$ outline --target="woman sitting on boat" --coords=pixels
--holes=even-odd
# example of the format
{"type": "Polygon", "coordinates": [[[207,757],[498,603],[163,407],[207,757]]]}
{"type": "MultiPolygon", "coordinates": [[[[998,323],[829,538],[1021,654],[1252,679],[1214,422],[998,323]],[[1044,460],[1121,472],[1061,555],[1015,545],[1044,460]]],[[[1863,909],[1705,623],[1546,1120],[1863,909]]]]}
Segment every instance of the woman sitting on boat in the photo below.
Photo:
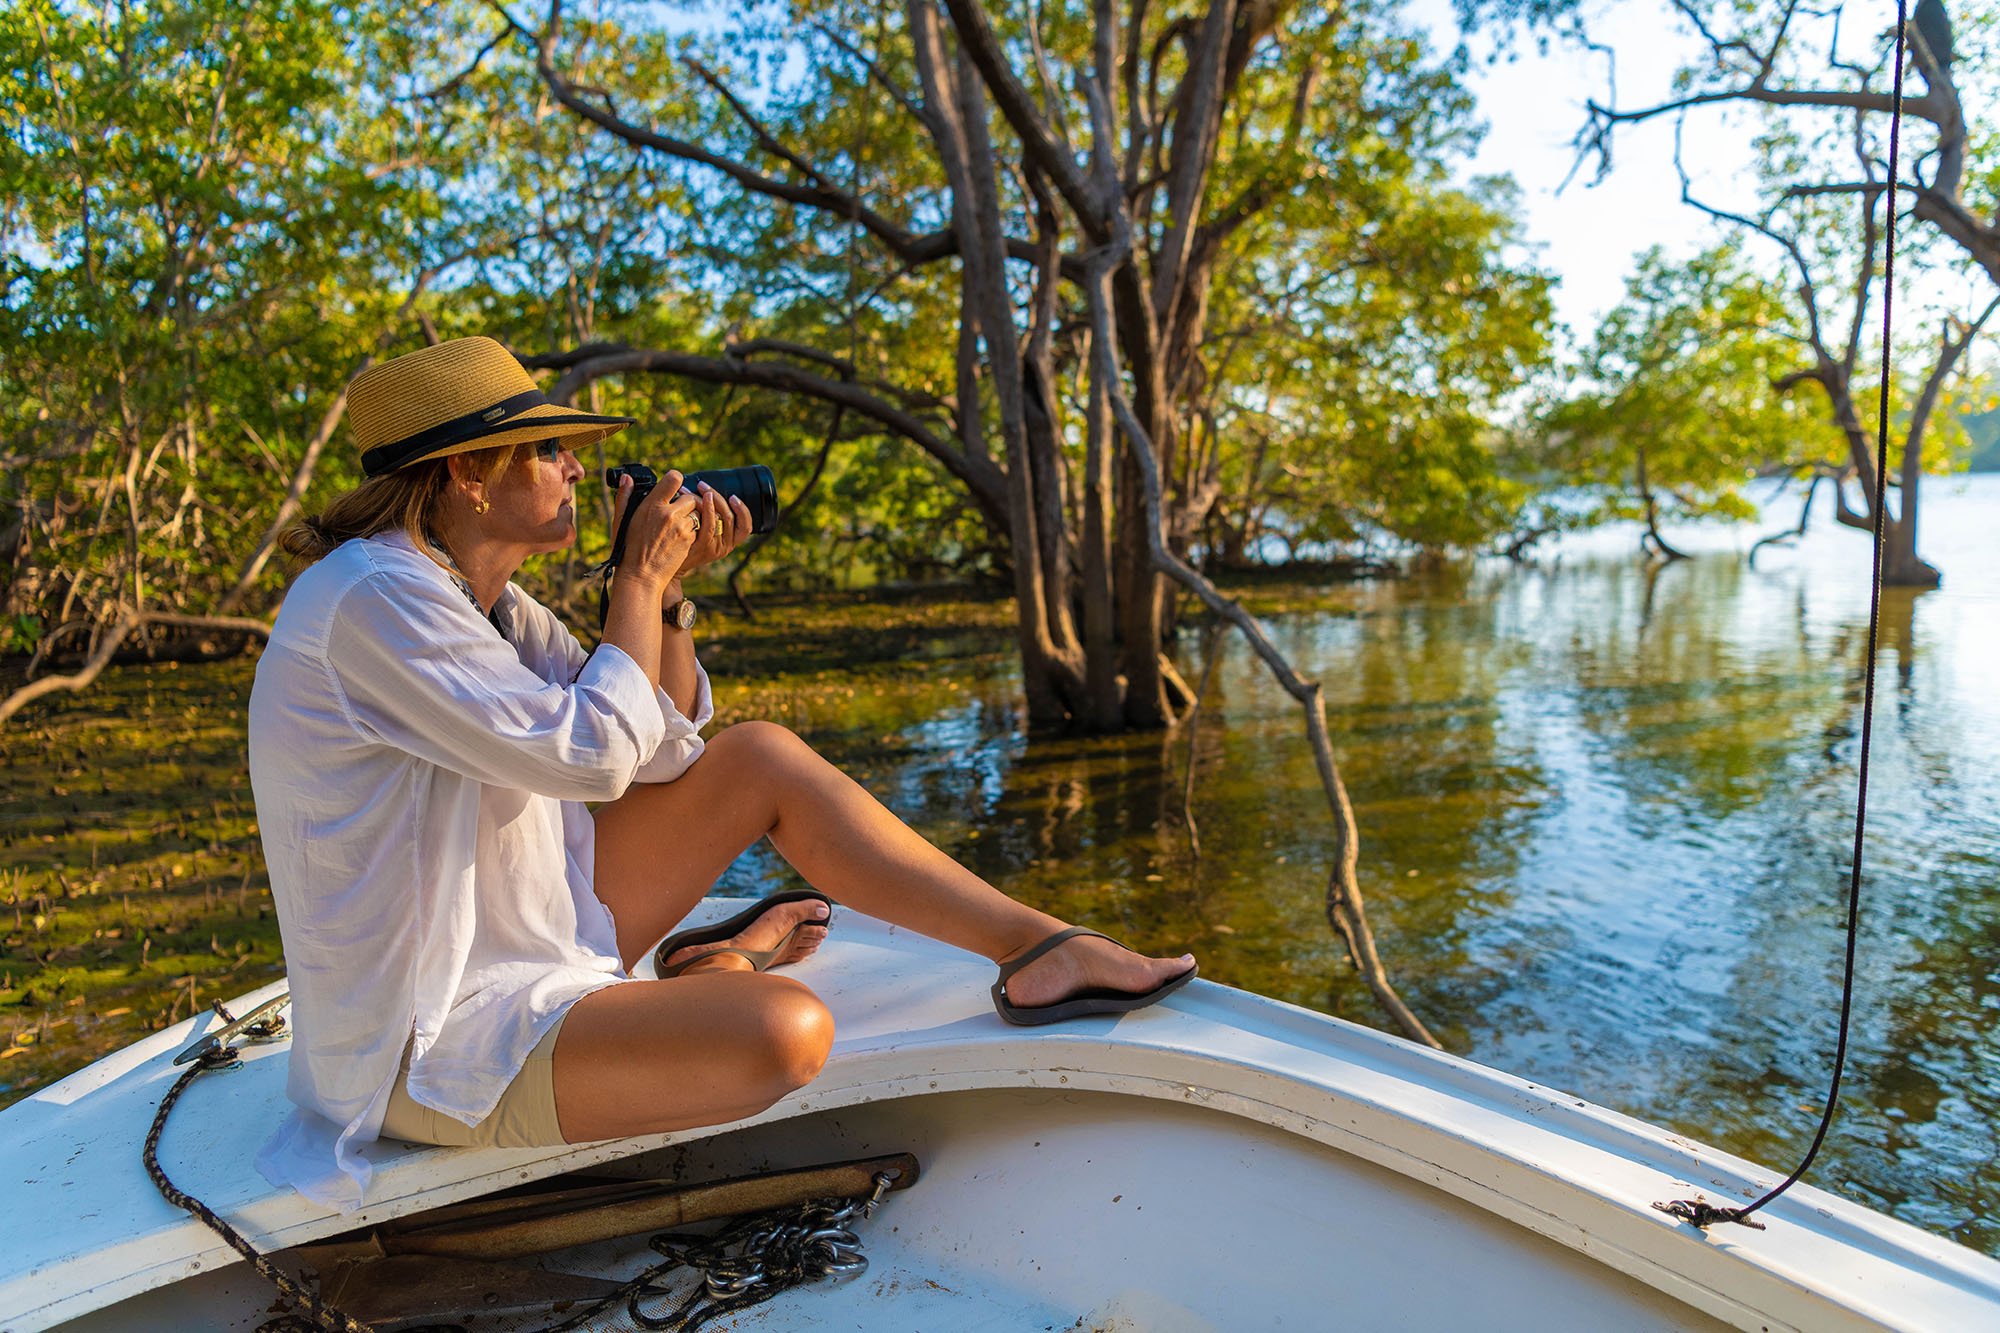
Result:
{"type": "Polygon", "coordinates": [[[747,507],[707,489],[687,495],[672,471],[633,512],[599,647],[588,654],[551,612],[508,581],[529,556],[566,549],[576,537],[574,486],[586,474],[573,453],[630,423],[546,402],[514,357],[488,338],[447,342],[366,370],[350,384],[347,411],[367,480],[284,535],[285,551],[308,565],[288,594],[258,669],[250,707],[250,771],[289,973],[296,1028],[287,1090],[298,1109],[259,1157],[266,1175],[335,1208],[359,1207],[374,1139],[523,1147],[644,1135],[752,1116],[817,1076],[834,1039],[829,1011],[804,984],[770,972],[815,951],[835,902],[983,955],[1002,967],[993,1002],[1008,1021],[1034,1023],[1150,1005],[1194,975],[1193,958],[1148,958],[1009,899],[923,839],[783,726],[753,721],[701,738],[713,711],[681,580],[731,552],[750,531],[747,507]],[[718,927],[683,932],[664,944],[657,981],[629,975],[649,949],[677,926],[737,855],[765,836],[814,889],[776,894],[718,927]]]}

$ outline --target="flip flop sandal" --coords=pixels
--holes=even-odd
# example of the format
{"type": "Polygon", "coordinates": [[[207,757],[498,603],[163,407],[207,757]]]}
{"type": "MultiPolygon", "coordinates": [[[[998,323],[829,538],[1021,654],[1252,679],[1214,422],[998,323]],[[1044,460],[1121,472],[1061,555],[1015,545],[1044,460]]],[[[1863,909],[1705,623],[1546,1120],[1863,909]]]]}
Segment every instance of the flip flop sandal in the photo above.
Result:
{"type": "Polygon", "coordinates": [[[809,926],[830,925],[833,903],[825,895],[813,890],[792,890],[773,894],[721,922],[671,934],[655,950],[654,958],[658,976],[662,979],[678,976],[693,964],[721,953],[735,954],[749,961],[754,971],[764,972],[789,948],[799,931],[809,926]],[[732,946],[709,950],[671,966],[665,961],[680,949],[707,944],[720,944],[737,934],[774,907],[796,901],[816,901],[828,904],[828,915],[824,919],[803,921],[789,931],[770,949],[761,951],[732,946]]]}
{"type": "Polygon", "coordinates": [[[1020,956],[1002,965],[991,992],[996,1011],[1007,1023],[1023,1026],[1042,1025],[1090,1015],[1119,1014],[1150,1006],[1182,987],[1198,973],[1197,965],[1143,993],[1089,988],[1053,1004],[1031,1007],[1014,1005],[1005,994],[1006,983],[1016,972],[1072,938],[1087,936],[1106,939],[1124,949],[1123,943],[1093,930],[1076,926],[1051,935],[1020,956]]]}

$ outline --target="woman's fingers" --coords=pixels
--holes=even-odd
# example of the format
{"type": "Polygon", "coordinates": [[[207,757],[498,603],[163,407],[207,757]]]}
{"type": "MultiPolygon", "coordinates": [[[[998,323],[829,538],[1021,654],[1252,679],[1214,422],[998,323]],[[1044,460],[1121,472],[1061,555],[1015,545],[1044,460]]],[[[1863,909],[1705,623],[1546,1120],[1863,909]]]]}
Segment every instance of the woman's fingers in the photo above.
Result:
{"type": "Polygon", "coordinates": [[[694,516],[698,507],[698,499],[680,492],[681,473],[669,470],[635,516],[634,530],[628,545],[626,561],[633,572],[666,582],[681,572],[696,539],[694,516]]]}
{"type": "Polygon", "coordinates": [[[629,475],[620,474],[615,492],[611,531],[615,540],[615,534],[620,531],[625,513],[628,507],[634,483],[629,475]]]}
{"type": "Polygon", "coordinates": [[[738,539],[734,532],[735,521],[728,499],[704,484],[704,499],[707,505],[704,521],[704,537],[712,537],[710,561],[722,558],[733,549],[738,539]]]}
{"type": "Polygon", "coordinates": [[[745,541],[752,533],[753,521],[747,503],[739,497],[731,496],[728,503],[734,518],[731,549],[745,541]]]}
{"type": "MultiPolygon", "coordinates": [[[[726,497],[703,481],[692,493],[681,491],[682,473],[668,470],[635,517],[635,529],[628,543],[627,564],[636,571],[668,579],[689,574],[730,554],[751,535],[752,519],[747,505],[740,497],[726,497]]],[[[621,517],[629,499],[630,481],[621,477],[615,512],[621,517]]]]}
{"type": "Polygon", "coordinates": [[[704,519],[705,524],[712,522],[714,526],[715,541],[710,561],[719,559],[735,550],[750,535],[751,521],[747,505],[739,496],[724,497],[721,493],[710,490],[704,485],[708,500],[712,501],[712,519],[704,519]]]}
{"type": "Polygon", "coordinates": [[[705,483],[698,483],[698,493],[701,504],[701,520],[699,534],[682,572],[686,574],[713,563],[731,551],[742,540],[737,528],[737,517],[726,498],[705,483]]]}

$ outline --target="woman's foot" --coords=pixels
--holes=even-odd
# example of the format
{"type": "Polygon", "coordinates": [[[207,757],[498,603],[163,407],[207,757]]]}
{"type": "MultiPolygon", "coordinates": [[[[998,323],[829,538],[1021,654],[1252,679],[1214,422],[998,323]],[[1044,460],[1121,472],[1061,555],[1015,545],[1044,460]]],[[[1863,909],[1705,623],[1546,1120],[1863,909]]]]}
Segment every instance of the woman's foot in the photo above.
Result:
{"type": "MultiPolygon", "coordinates": [[[[1192,971],[1197,963],[1190,953],[1172,959],[1143,956],[1099,935],[1080,935],[1067,940],[1008,977],[1005,984],[1006,999],[1021,1010],[1047,1007],[1088,991],[1108,991],[1142,995],[1192,971]]],[[[995,961],[1002,966],[1034,947],[1033,942],[995,961]]]]}
{"type": "Polygon", "coordinates": [[[830,909],[825,901],[808,899],[774,904],[729,938],[679,948],[663,960],[663,972],[677,968],[676,975],[715,970],[750,971],[757,970],[745,953],[761,954],[779,948],[767,967],[795,964],[814,953],[826,936],[830,909]]]}

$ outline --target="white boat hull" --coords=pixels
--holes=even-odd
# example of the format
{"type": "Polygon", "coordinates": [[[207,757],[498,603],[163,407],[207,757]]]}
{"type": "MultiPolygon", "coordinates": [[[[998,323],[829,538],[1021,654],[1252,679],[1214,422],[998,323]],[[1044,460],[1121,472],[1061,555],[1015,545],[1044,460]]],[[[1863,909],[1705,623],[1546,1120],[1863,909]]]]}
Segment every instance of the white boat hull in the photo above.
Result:
{"type": "MultiPolygon", "coordinates": [[[[1100,1093],[1016,1089],[940,1094],[824,1112],[733,1133],[700,1144],[702,1165],[729,1174],[762,1166],[912,1150],[925,1167],[913,1189],[890,1195],[873,1221],[858,1225],[871,1265],[862,1277],[795,1290],[720,1327],[761,1330],[911,1330],[1127,1329],[1152,1333],[1299,1328],[1423,1329],[1479,1326],[1492,1329],[1695,1330],[1727,1327],[1592,1260],[1434,1190],[1407,1190],[1390,1173],[1308,1139],[1185,1103],[1100,1093]]],[[[79,1325],[97,1333],[203,1327],[250,1330],[269,1317],[271,1289],[237,1265],[106,1310],[79,1325]]],[[[642,1242],[583,1247],[550,1260],[559,1269],[626,1276],[648,1259],[642,1242]]],[[[486,1322],[478,1327],[539,1326],[544,1317],[486,1322]]]]}
{"type": "MultiPolygon", "coordinates": [[[[272,1251],[586,1165],[636,1174],[673,1165],[691,1180],[900,1150],[917,1153],[926,1175],[861,1228],[873,1265],[862,1279],[799,1290],[722,1328],[1517,1328],[2000,1329],[2000,1263],[1806,1186],[1763,1212],[1768,1232],[1723,1227],[1706,1236],[1652,1209],[1653,1201],[1692,1195],[1739,1203],[1771,1184],[1772,1173],[1556,1092],[1336,1020],[1203,982],[1142,1014],[1036,1030],[1005,1028],[984,1001],[991,970],[978,960],[848,914],[826,947],[796,973],[833,1007],[840,1036],[826,1071],[802,1093],[739,1127],[553,1150],[470,1152],[380,1144],[370,1206],[358,1215],[332,1215],[261,1181],[250,1157],[282,1113],[282,1045],[250,1054],[243,1070],[199,1079],[177,1110],[160,1155],[174,1179],[272,1251]]],[[[174,1073],[167,1060],[197,1029],[187,1024],[116,1055],[0,1115],[0,1179],[9,1183],[8,1253],[0,1262],[0,1329],[248,1327],[268,1319],[273,1294],[204,1227],[160,1201],[137,1162],[145,1127],[174,1073]]],[[[634,1270],[640,1245],[617,1241],[587,1255],[607,1273],[634,1270]]]]}

